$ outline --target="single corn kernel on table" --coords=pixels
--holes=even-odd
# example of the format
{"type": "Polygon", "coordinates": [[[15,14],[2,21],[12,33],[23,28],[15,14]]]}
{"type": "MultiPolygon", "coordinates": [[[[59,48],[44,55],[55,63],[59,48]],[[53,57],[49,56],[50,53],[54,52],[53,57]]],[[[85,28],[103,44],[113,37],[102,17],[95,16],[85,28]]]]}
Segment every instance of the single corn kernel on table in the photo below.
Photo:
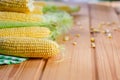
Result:
{"type": "Polygon", "coordinates": [[[32,59],[24,62],[20,64],[10,65],[1,65],[0,68],[0,80],[120,80],[120,42],[119,44],[120,38],[120,29],[115,30],[112,28],[116,27],[120,27],[120,18],[119,11],[116,12],[116,9],[111,7],[111,5],[115,7],[115,3],[111,3],[105,2],[106,3],[94,4],[89,4],[83,3],[85,4],[80,3],[79,5],[81,5],[81,9],[78,13],[74,14],[74,18],[75,22],[76,23],[80,22],[82,24],[75,24],[71,30],[68,34],[70,39],[67,41],[63,41],[63,37],[60,38],[59,42],[65,45],[66,46],[65,55],[65,56],[62,61],[53,61],[50,59],[32,59]],[[91,32],[91,28],[99,29],[98,28],[100,27],[97,25],[102,24],[100,23],[108,25],[108,27],[102,27],[105,29],[109,29],[111,32],[112,37],[110,39],[105,33],[95,32],[91,32]],[[91,42],[91,38],[94,38],[94,42],[92,40],[92,44],[94,43],[94,47],[92,47],[91,42]],[[76,34],[80,34],[80,37],[76,37],[76,34]],[[76,45],[71,44],[75,41],[76,45]],[[79,27],[83,27],[82,29],[79,27]]]}

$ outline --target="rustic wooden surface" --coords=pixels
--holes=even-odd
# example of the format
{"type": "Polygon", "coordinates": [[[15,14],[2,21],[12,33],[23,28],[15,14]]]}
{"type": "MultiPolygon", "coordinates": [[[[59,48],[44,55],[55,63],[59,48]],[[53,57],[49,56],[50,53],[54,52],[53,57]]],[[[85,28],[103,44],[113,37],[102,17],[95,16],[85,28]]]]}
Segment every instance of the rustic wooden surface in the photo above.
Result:
{"type": "Polygon", "coordinates": [[[113,38],[109,39],[104,34],[100,33],[90,34],[90,29],[91,27],[98,28],[98,25],[103,22],[114,22],[117,24],[110,26],[110,30],[113,27],[120,27],[120,16],[119,11],[117,11],[119,9],[118,6],[116,11],[116,8],[115,3],[106,3],[94,4],[90,4],[84,3],[86,4],[78,4],[81,5],[81,11],[78,12],[78,15],[74,16],[74,19],[75,23],[79,22],[82,24],[78,26],[76,23],[66,36],[67,35],[70,35],[70,40],[66,42],[63,42],[61,38],[60,43],[62,43],[66,46],[65,56],[62,61],[57,62],[50,60],[52,59],[47,60],[41,59],[36,59],[27,61],[20,64],[12,65],[6,65],[0,66],[0,80],[120,80],[120,46],[119,42],[120,38],[120,30],[116,31],[112,31],[112,34],[113,38]],[[91,37],[95,37],[95,40],[96,48],[91,48],[91,44],[90,39],[91,37]],[[78,42],[76,46],[71,45],[73,41],[78,42]],[[79,38],[74,35],[79,34],[81,34],[79,38]],[[81,30],[80,27],[84,27],[81,30]]]}
{"type": "MultiPolygon", "coordinates": [[[[94,35],[94,36],[96,40],[96,47],[95,51],[97,64],[95,65],[97,65],[98,79],[101,80],[118,80],[120,79],[119,74],[120,76],[120,68],[119,70],[120,64],[119,56],[120,54],[119,47],[120,43],[119,45],[119,40],[118,35],[119,37],[119,32],[115,31],[113,31],[112,34],[113,38],[111,39],[107,38],[104,34],[98,34],[94,35]]],[[[96,29],[100,23],[105,22],[116,22],[116,25],[115,26],[119,26],[120,24],[119,25],[119,21],[118,17],[114,11],[114,9],[112,8],[107,7],[103,6],[93,5],[90,7],[91,20],[90,18],[91,22],[91,26],[95,27],[96,29]],[[97,14],[98,16],[95,15],[97,14]]],[[[114,26],[110,25],[111,28],[114,27],[114,26]]]]}

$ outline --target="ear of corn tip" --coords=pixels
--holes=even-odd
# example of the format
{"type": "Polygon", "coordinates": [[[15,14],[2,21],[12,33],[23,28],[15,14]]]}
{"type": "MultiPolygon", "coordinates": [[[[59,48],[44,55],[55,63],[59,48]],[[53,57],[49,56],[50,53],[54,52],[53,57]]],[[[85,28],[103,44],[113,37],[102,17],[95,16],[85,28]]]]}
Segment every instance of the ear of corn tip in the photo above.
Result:
{"type": "Polygon", "coordinates": [[[0,38],[0,53],[8,55],[10,55],[22,57],[41,57],[46,58],[54,56],[58,54],[59,52],[59,46],[56,42],[49,40],[43,39],[33,38],[21,37],[23,38],[17,37],[10,37],[12,38],[7,37],[4,37],[0,38]]]}
{"type": "Polygon", "coordinates": [[[21,12],[28,13],[34,10],[33,0],[0,0],[0,10],[5,11],[10,11],[17,12],[21,12]]]}

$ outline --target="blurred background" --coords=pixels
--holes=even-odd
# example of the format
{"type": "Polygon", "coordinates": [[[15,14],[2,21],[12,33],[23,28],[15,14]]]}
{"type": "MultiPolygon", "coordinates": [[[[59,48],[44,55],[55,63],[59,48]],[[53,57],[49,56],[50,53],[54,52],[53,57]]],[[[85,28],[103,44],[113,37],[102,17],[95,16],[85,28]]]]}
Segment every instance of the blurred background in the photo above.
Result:
{"type": "Polygon", "coordinates": [[[44,0],[47,1],[56,1],[69,2],[93,2],[106,1],[120,1],[120,0],[44,0]]]}

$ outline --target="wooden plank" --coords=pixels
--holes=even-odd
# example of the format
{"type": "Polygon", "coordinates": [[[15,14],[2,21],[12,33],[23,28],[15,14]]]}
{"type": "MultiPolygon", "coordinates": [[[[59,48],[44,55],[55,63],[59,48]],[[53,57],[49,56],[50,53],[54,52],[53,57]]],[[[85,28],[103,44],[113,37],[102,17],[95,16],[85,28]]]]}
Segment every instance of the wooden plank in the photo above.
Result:
{"type": "Polygon", "coordinates": [[[89,19],[88,8],[87,4],[81,4],[82,7],[80,12],[79,13],[80,15],[75,17],[75,22],[77,21],[81,22],[81,26],[83,26],[83,28],[81,31],[80,26],[75,25],[69,33],[70,37],[70,41],[65,42],[64,44],[66,47],[65,55],[66,55],[65,59],[61,62],[58,63],[54,62],[50,61],[52,60],[48,60],[48,61],[45,68],[42,78],[42,80],[94,80],[95,78],[95,74],[94,63],[93,54],[91,52],[90,38],[89,25],[89,19]],[[72,41],[73,42],[76,41],[77,43],[77,45],[75,46],[72,45],[72,41]],[[75,37],[76,34],[81,34],[80,38],[75,37]]]}
{"type": "Polygon", "coordinates": [[[120,1],[114,1],[116,2],[111,2],[111,5],[114,7],[120,7],[120,1]]]}
{"type": "Polygon", "coordinates": [[[106,1],[100,1],[102,2],[92,3],[93,4],[94,4],[102,6],[110,6],[112,4],[110,2],[106,1]]]}
{"type": "Polygon", "coordinates": [[[118,16],[120,22],[120,13],[118,16]]]}
{"type": "Polygon", "coordinates": [[[117,13],[120,14],[120,1],[116,1],[118,2],[111,2],[111,6],[114,7],[117,13]]]}
{"type": "Polygon", "coordinates": [[[36,59],[34,60],[29,60],[24,62],[20,64],[12,65],[8,65],[0,66],[0,80],[39,80],[40,76],[41,76],[42,70],[44,66],[44,61],[40,59],[36,59]]]}
{"type": "MultiPolygon", "coordinates": [[[[95,48],[96,53],[97,69],[98,75],[98,79],[96,80],[119,80],[120,78],[120,56],[119,52],[120,54],[120,48],[119,50],[120,43],[119,45],[120,38],[118,37],[120,33],[115,31],[112,31],[113,38],[111,39],[109,39],[106,35],[101,33],[97,34],[94,35],[96,42],[95,40],[96,46],[96,50],[95,48]]],[[[118,23],[113,26],[111,24],[109,28],[110,29],[116,26],[120,26],[119,22],[118,17],[113,8],[112,7],[108,7],[95,5],[91,5],[90,7],[91,25],[92,26],[95,28],[98,28],[98,25],[102,23],[103,22],[114,22],[118,23]]],[[[107,26],[106,28],[108,28],[107,26]]]]}

